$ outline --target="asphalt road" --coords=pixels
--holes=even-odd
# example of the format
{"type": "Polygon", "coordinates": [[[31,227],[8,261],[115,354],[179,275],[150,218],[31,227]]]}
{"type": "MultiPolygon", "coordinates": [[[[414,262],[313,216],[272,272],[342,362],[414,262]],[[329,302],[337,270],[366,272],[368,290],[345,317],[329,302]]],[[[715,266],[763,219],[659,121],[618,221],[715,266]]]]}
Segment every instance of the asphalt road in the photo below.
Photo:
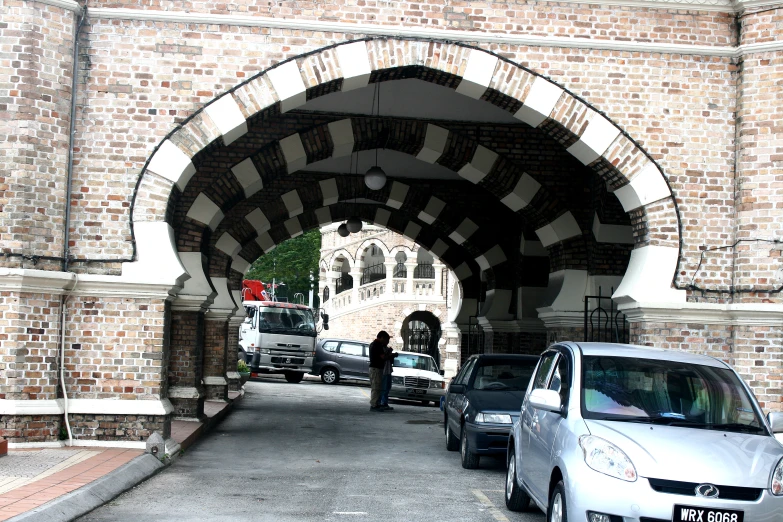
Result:
{"type": "Polygon", "coordinates": [[[505,472],[503,461],[484,457],[478,470],[463,470],[458,453],[446,451],[440,408],[392,400],[395,411],[382,413],[369,412],[368,386],[343,382],[333,387],[308,378],[300,384],[287,384],[282,378],[270,377],[246,383],[246,396],[223,422],[166,470],[78,520],[85,521],[142,521],[223,520],[364,522],[369,521],[453,521],[502,522],[509,521],[544,522],[545,516],[535,508],[520,514],[506,510],[503,499],[505,472]]]}

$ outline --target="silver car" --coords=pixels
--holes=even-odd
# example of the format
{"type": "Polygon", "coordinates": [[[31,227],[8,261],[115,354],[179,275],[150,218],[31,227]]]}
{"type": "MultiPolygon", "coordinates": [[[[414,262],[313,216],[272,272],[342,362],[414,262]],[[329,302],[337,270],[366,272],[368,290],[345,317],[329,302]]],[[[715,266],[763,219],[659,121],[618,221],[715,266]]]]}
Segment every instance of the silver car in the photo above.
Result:
{"type": "Polygon", "coordinates": [[[751,391],[729,365],[708,356],[634,346],[602,343],[560,343],[544,352],[523,401],[519,420],[514,424],[507,452],[506,506],[513,511],[523,511],[531,500],[546,513],[549,522],[770,522],[783,520],[783,447],[773,434],[783,432],[783,413],[772,413],[765,419],[751,391]]]}

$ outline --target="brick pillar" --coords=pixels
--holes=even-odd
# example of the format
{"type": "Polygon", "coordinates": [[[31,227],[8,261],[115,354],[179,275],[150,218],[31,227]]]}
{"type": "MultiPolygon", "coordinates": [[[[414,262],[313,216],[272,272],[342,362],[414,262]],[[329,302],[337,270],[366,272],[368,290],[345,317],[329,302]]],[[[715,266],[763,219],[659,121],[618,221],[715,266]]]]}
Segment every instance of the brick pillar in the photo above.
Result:
{"type": "Polygon", "coordinates": [[[204,416],[204,402],[206,395],[202,382],[203,372],[205,320],[203,310],[192,311],[175,309],[172,313],[171,336],[171,350],[169,368],[169,398],[175,409],[175,414],[179,420],[201,420],[204,416]]]}
{"type": "Polygon", "coordinates": [[[203,381],[206,388],[206,400],[228,401],[228,381],[226,377],[226,354],[228,338],[229,321],[224,313],[214,314],[207,312],[205,319],[204,362],[204,374],[203,381]]]}
{"type": "Polygon", "coordinates": [[[226,369],[227,367],[226,377],[228,381],[228,390],[236,392],[240,391],[242,386],[241,377],[237,370],[238,356],[239,332],[240,327],[245,318],[245,311],[243,307],[240,308],[241,315],[235,315],[230,318],[228,322],[228,337],[226,355],[226,369]]]}

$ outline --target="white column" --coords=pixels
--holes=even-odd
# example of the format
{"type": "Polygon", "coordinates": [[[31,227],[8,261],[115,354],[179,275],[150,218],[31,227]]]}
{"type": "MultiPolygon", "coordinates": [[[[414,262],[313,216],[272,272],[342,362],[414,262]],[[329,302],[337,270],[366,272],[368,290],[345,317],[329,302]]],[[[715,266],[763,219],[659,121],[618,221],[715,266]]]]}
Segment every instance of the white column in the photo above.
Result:
{"type": "Polygon", "coordinates": [[[362,269],[358,267],[352,267],[350,273],[353,278],[353,287],[351,291],[351,306],[357,306],[359,302],[359,288],[362,275],[362,269]]]}
{"type": "Polygon", "coordinates": [[[385,279],[386,285],[385,290],[387,300],[393,297],[393,275],[396,264],[395,260],[389,261],[388,259],[384,261],[384,266],[386,271],[386,275],[385,279]]]}
{"type": "Polygon", "coordinates": [[[439,264],[433,264],[435,280],[435,294],[438,298],[442,298],[442,272],[445,265],[439,264]]]}
{"type": "Polygon", "coordinates": [[[417,262],[406,261],[405,264],[407,273],[406,276],[406,288],[405,294],[410,296],[414,296],[414,285],[413,281],[414,271],[417,265],[417,262]]]}

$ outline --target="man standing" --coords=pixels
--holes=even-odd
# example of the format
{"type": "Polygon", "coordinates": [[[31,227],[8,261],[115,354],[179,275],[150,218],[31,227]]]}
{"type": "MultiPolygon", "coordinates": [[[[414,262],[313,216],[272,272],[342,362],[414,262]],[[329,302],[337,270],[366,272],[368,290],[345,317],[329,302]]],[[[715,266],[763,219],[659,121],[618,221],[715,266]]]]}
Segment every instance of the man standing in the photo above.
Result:
{"type": "Polygon", "coordinates": [[[393,410],[393,407],[389,406],[388,401],[392,383],[393,361],[399,354],[393,352],[391,347],[387,346],[385,349],[385,355],[384,357],[385,361],[382,380],[382,388],[380,402],[380,407],[385,410],[393,410]]]}
{"type": "Polygon", "coordinates": [[[370,411],[380,412],[385,411],[380,402],[383,382],[383,372],[386,360],[386,348],[389,344],[390,338],[389,334],[385,331],[380,331],[377,335],[375,340],[370,344],[369,351],[370,360],[369,367],[371,388],[370,407],[370,411]]]}

